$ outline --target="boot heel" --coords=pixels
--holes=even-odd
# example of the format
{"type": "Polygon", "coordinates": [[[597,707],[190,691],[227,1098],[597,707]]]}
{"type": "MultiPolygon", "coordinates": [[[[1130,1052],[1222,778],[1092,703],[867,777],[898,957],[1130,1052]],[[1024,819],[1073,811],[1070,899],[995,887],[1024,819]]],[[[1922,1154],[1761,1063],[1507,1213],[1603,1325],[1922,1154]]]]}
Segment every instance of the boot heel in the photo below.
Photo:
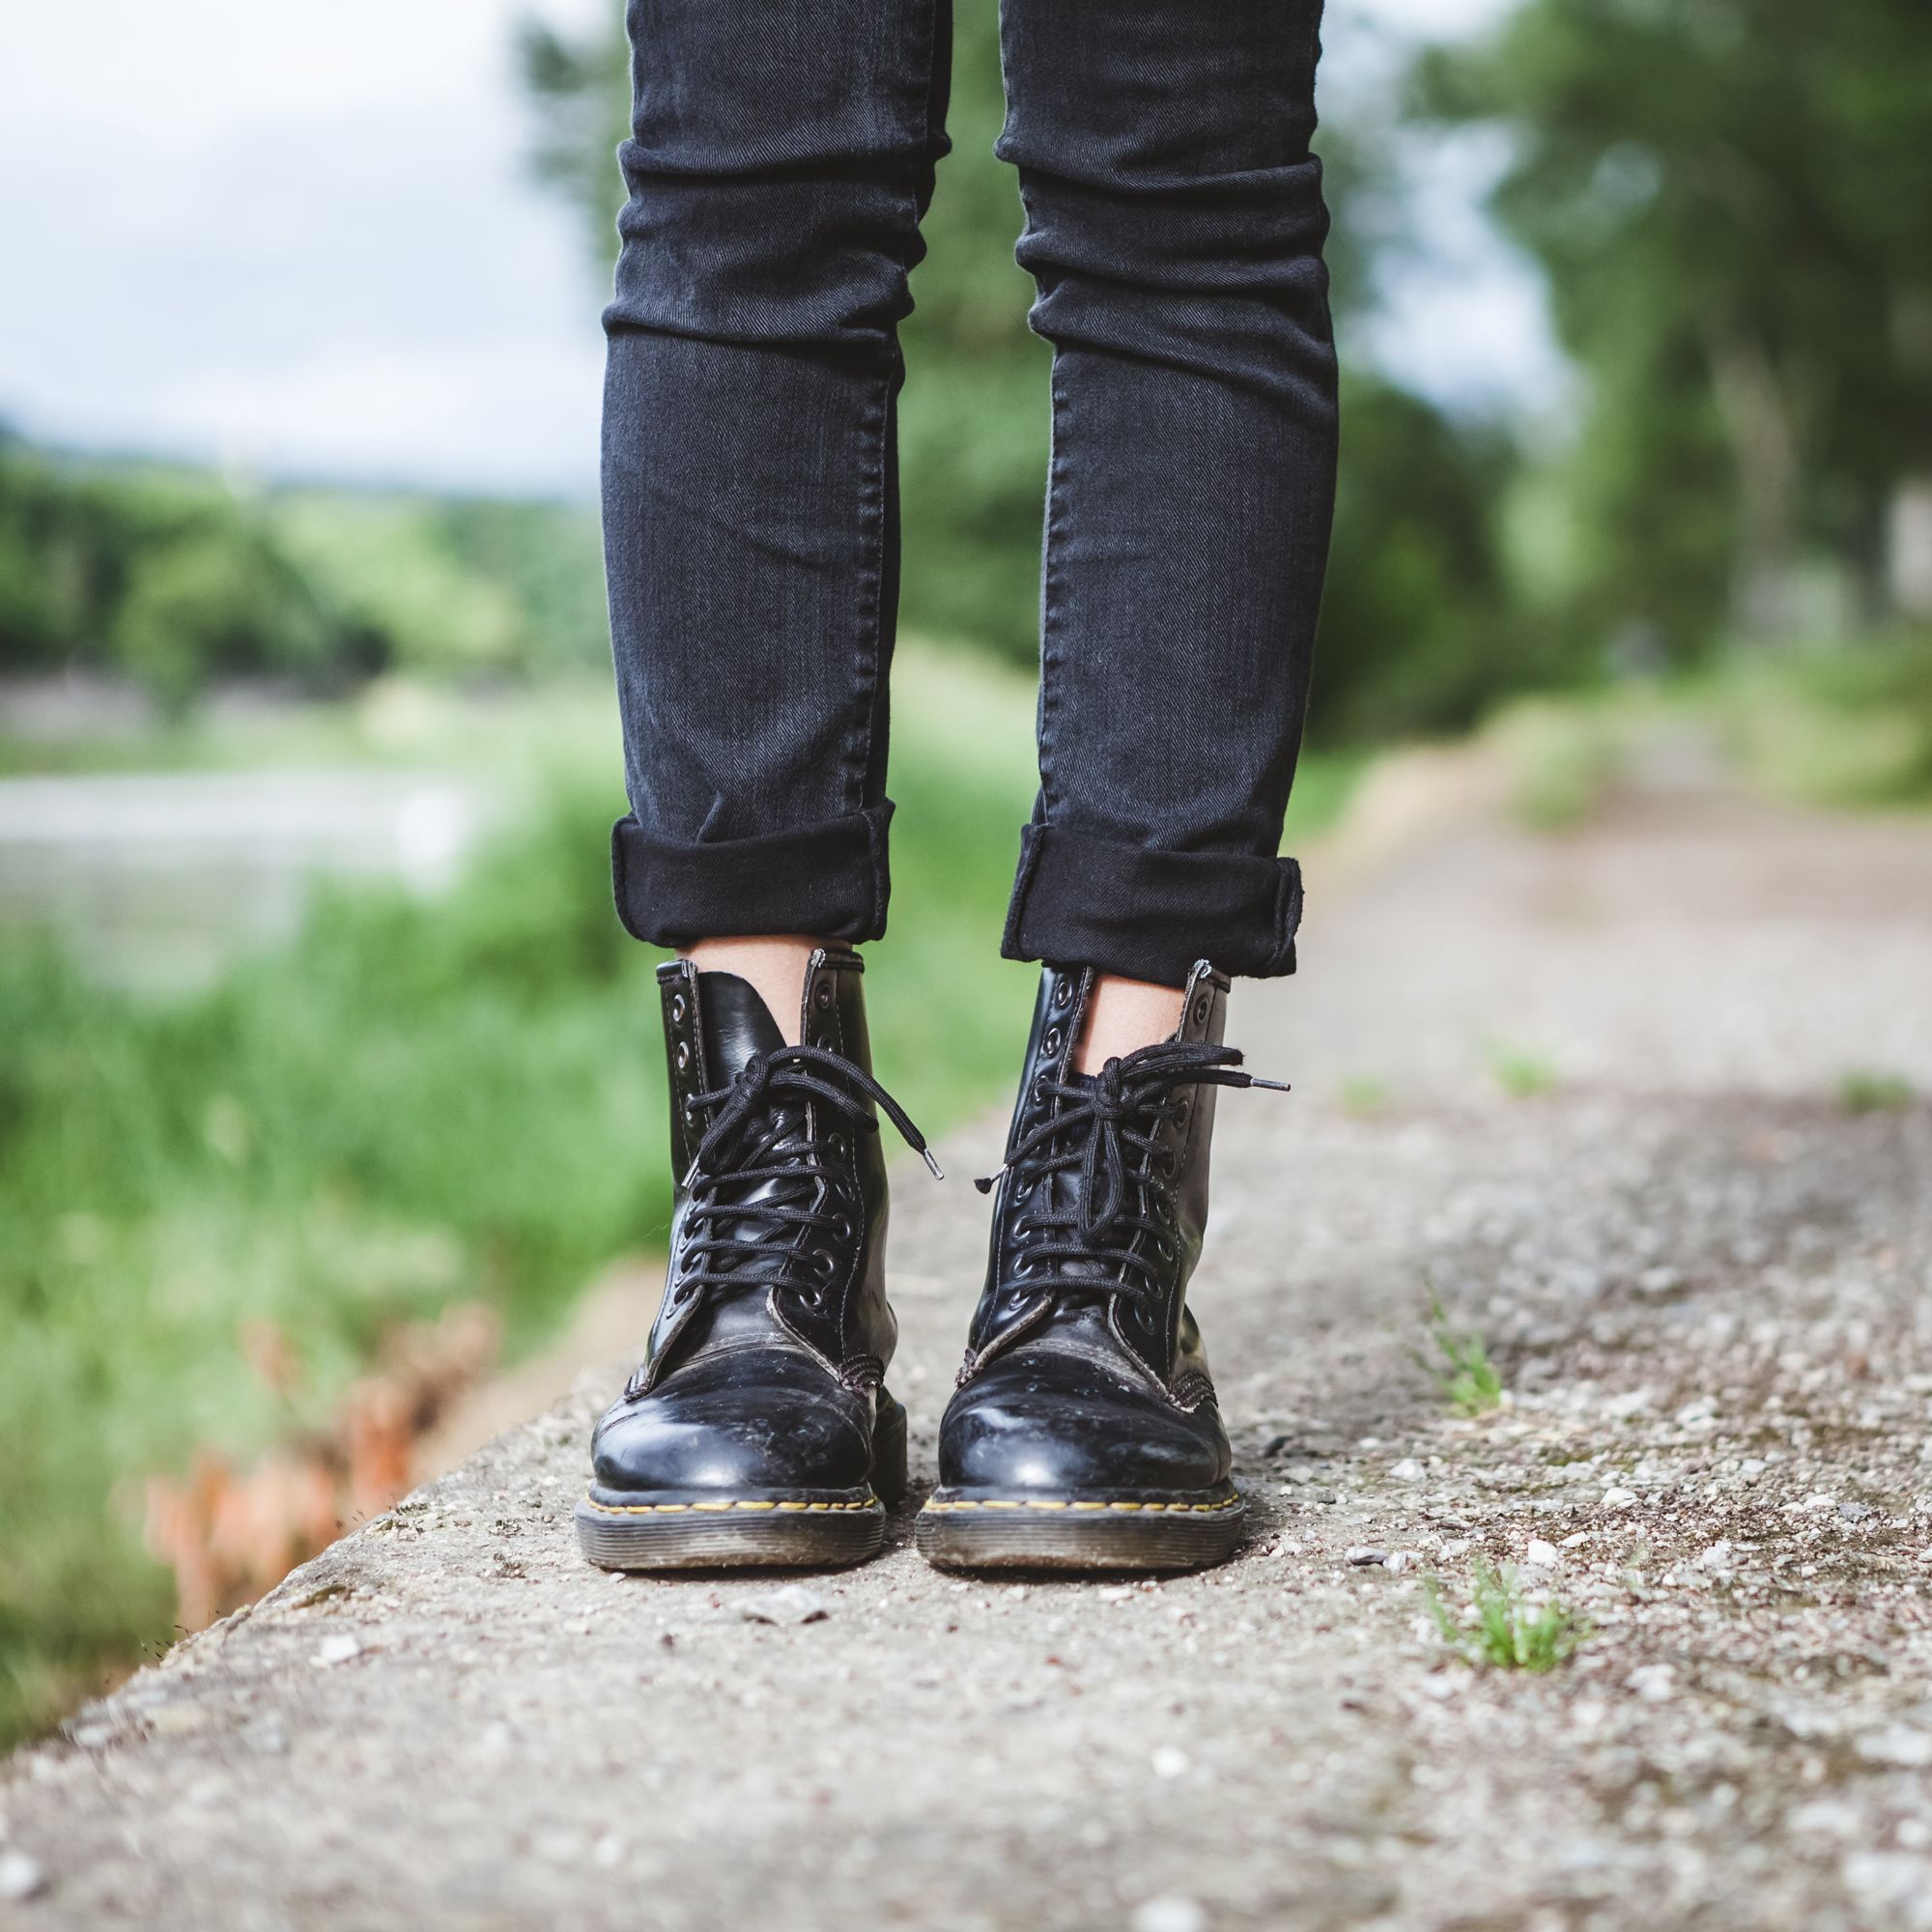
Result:
{"type": "Polygon", "coordinates": [[[906,1408],[882,1387],[879,1392],[875,1426],[872,1481],[874,1492],[888,1505],[898,1503],[908,1488],[908,1425],[906,1408]]]}

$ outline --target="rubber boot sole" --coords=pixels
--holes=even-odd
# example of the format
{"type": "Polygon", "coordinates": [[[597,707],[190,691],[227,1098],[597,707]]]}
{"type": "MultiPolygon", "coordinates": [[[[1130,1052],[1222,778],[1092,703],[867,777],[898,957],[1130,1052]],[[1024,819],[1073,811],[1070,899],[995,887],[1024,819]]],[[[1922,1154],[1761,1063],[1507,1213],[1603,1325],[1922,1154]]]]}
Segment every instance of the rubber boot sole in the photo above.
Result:
{"type": "Polygon", "coordinates": [[[1195,1570],[1223,1563],[1237,1550],[1245,1535],[1246,1507],[1231,1486],[1208,1495],[1176,1495],[1026,1497],[943,1488],[934,1492],[915,1521],[916,1548],[933,1566],[950,1571],[1020,1570],[1067,1573],[1195,1570]]]}
{"type": "Polygon", "coordinates": [[[906,1412],[903,1406],[881,1390],[871,1480],[859,1490],[620,1492],[592,1490],[575,1508],[581,1551],[591,1564],[610,1570],[646,1572],[752,1568],[827,1569],[850,1566],[874,1556],[882,1548],[887,1507],[903,1495],[907,1483],[906,1412]]]}

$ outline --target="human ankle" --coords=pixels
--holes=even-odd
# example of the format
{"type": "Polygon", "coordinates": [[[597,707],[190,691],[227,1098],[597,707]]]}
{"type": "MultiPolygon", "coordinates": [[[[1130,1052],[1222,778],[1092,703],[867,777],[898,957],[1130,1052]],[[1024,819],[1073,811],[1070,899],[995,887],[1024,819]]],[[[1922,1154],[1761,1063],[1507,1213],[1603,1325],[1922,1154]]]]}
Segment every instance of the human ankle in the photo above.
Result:
{"type": "Polygon", "coordinates": [[[1074,1070],[1082,1075],[1098,1073],[1110,1058],[1123,1058],[1135,1050],[1172,1037],[1180,1022],[1185,1001],[1185,990],[1108,974],[1097,974],[1087,1002],[1083,1031],[1075,1052],[1074,1070]]]}
{"type": "Polygon", "coordinates": [[[757,992],[788,1045],[800,1045],[804,988],[810,957],[823,942],[796,935],[771,935],[699,940],[679,951],[700,973],[726,972],[743,980],[757,992]]]}

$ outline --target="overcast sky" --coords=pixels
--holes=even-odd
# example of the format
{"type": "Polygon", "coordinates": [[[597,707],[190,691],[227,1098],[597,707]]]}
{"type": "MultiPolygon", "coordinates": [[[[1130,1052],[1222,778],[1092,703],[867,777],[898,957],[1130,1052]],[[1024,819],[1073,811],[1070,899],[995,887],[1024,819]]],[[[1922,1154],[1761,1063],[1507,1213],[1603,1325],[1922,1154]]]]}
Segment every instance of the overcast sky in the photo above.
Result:
{"type": "MultiPolygon", "coordinates": [[[[7,292],[0,303],[0,420],[48,441],[230,461],[267,473],[513,491],[586,491],[594,482],[600,295],[572,214],[526,182],[529,127],[510,64],[513,22],[535,10],[567,24],[599,17],[605,0],[91,0],[14,9],[0,76],[0,220],[7,292]]],[[[1439,183],[1443,270],[1405,287],[1376,349],[1404,375],[1453,401],[1548,397],[1555,377],[1534,287],[1471,215],[1467,182],[1439,183]]],[[[1350,24],[1372,19],[1455,31],[1492,15],[1507,0],[1329,0],[1330,46],[1348,60],[1350,24]]]]}

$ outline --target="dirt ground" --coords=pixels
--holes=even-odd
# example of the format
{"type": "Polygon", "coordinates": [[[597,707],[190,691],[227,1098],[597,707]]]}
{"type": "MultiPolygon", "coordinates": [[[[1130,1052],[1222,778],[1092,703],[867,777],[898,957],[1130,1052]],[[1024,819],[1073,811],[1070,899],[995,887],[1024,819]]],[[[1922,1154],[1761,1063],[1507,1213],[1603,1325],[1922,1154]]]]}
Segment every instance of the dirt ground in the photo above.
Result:
{"type": "MultiPolygon", "coordinates": [[[[648,1582],[588,1571],[570,1532],[588,1423],[622,1373],[614,1364],[122,1690],[0,1773],[0,1921],[34,1926],[850,1926],[1221,1928],[1932,1927],[1932,819],[1828,819],[1741,799],[1667,744],[1582,831],[1536,837],[1492,811],[1447,810],[1373,867],[1314,868],[1300,977],[1236,997],[1232,1035],[1295,1094],[1232,1094],[1221,1102],[1214,1227],[1196,1294],[1259,1533],[1225,1570],[1158,1583],[959,1582],[920,1563],[903,1515],[878,1563],[805,1581],[821,1613],[793,1624],[765,1577],[648,1582]],[[1580,1648],[1547,1676],[1458,1662],[1426,1609],[1427,1579],[1461,1606],[1484,1559],[1586,1620],[1580,1648]],[[1430,1295],[1487,1339],[1511,1399],[1488,1417],[1459,1418],[1422,1365],[1430,1295]]],[[[924,1476],[980,1265],[984,1205],[962,1180],[996,1160],[996,1123],[944,1145],[949,1187],[900,1167],[893,1238],[916,1468],[924,1476]]]]}

